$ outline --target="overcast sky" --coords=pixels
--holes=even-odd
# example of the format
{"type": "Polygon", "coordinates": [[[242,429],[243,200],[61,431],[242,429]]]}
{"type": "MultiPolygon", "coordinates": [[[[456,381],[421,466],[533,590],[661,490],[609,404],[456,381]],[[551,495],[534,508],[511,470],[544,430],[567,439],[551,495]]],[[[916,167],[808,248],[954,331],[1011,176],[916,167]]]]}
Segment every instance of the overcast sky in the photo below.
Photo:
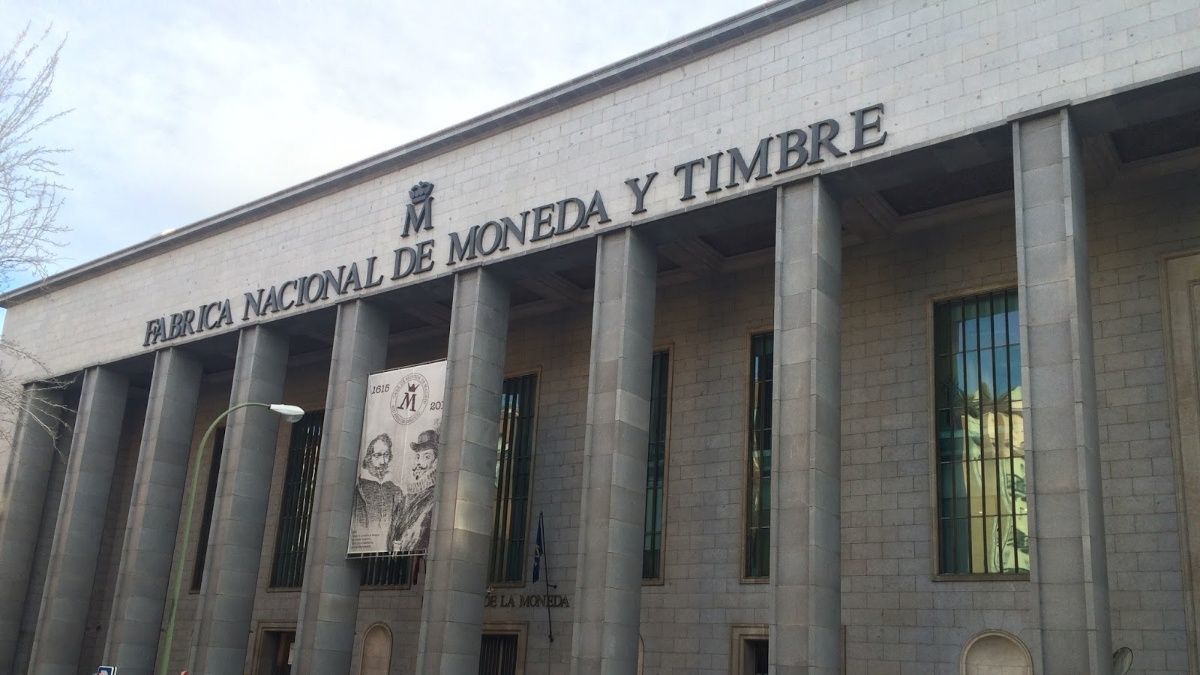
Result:
{"type": "Polygon", "coordinates": [[[50,24],[55,39],[66,36],[50,110],[73,110],[46,130],[44,141],[71,150],[60,161],[64,183],[71,188],[60,221],[72,228],[57,271],[71,267],[391,148],[603,66],[759,4],[753,0],[632,0],[533,2],[399,2],[261,1],[163,2],[0,0],[0,37],[6,47],[28,21],[36,34],[50,24]]]}

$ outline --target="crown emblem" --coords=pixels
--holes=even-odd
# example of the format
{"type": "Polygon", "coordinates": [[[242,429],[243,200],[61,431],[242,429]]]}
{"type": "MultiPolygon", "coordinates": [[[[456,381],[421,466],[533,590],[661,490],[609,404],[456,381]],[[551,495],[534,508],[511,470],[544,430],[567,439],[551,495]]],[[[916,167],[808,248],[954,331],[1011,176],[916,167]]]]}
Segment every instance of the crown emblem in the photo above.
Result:
{"type": "Polygon", "coordinates": [[[408,384],[408,391],[410,392],[414,392],[417,390],[418,386],[419,385],[415,382],[411,382],[413,383],[408,384]]]}
{"type": "Polygon", "coordinates": [[[430,196],[434,188],[432,183],[425,181],[421,181],[410,188],[409,193],[410,199],[413,204],[421,203],[427,200],[430,196]]]}

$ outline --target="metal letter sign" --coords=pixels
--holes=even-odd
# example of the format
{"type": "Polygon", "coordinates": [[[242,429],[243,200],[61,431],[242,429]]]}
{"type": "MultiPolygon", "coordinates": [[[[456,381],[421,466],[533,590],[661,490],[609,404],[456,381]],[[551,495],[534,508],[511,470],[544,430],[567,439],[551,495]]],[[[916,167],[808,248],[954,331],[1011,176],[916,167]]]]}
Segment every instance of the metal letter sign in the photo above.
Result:
{"type": "Polygon", "coordinates": [[[440,426],[443,410],[446,362],[440,361],[374,374],[369,377],[348,554],[414,555],[423,553],[428,545],[434,496],[434,479],[440,447],[440,426]]]}

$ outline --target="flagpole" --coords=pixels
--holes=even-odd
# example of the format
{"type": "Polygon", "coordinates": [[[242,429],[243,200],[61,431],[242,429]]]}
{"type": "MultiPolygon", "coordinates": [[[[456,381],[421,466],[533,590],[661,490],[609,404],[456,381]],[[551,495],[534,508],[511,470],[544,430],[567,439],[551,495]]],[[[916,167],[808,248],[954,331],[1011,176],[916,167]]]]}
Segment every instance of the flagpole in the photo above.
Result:
{"type": "Polygon", "coordinates": [[[544,577],[546,590],[544,603],[546,608],[549,637],[549,642],[553,644],[554,640],[549,598],[550,592],[549,569],[548,554],[545,546],[545,542],[543,513],[539,511],[539,531],[542,535],[542,554],[546,566],[544,577]]]}

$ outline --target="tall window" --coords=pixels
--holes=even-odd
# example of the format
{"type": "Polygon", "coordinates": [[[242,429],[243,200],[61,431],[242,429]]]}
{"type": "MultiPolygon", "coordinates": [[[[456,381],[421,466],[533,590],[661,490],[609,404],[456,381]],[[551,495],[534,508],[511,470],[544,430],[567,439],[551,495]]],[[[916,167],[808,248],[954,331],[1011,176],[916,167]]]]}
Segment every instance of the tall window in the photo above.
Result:
{"type": "Polygon", "coordinates": [[[199,534],[191,583],[191,591],[199,591],[202,584],[207,551],[217,490],[220,466],[223,453],[223,444],[225,432],[225,427],[220,427],[215,432],[208,475],[203,514],[199,534]]]}
{"type": "Polygon", "coordinates": [[[514,675],[517,671],[517,659],[519,643],[519,634],[483,633],[481,641],[478,675],[514,675]]]}
{"type": "Polygon", "coordinates": [[[667,428],[667,416],[669,391],[669,351],[653,353],[651,379],[649,441],[647,461],[642,579],[659,579],[662,575],[663,515],[667,428]]]}
{"type": "Polygon", "coordinates": [[[314,493],[316,486],[316,476],[323,423],[323,410],[305,414],[301,421],[293,425],[290,443],[270,587],[276,588],[297,588],[302,584],[310,518],[314,493]]]}
{"type": "Polygon", "coordinates": [[[532,466],[534,423],[537,377],[533,374],[504,380],[497,451],[496,476],[497,491],[490,559],[489,582],[514,583],[523,581],[529,497],[532,466]]]}
{"type": "Polygon", "coordinates": [[[746,504],[744,576],[748,578],[764,578],[769,576],[771,488],[771,441],[773,333],[753,335],[751,342],[749,429],[747,464],[747,499],[746,504]]]}
{"type": "Polygon", "coordinates": [[[1029,570],[1028,527],[1024,451],[1024,429],[1017,291],[1006,290],[935,304],[935,362],[939,552],[939,571],[944,574],[979,574],[1024,573],[1029,570]]]}

